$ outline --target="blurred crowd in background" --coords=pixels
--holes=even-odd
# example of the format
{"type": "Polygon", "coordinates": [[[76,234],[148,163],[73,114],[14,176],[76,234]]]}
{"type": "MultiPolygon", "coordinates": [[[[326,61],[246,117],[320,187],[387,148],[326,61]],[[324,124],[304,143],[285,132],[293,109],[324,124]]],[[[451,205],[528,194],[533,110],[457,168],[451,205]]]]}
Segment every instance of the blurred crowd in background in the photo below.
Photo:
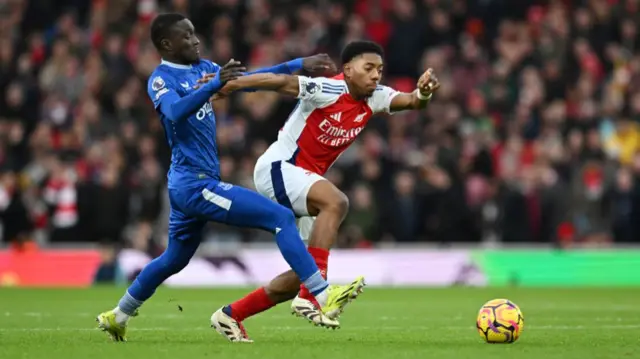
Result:
{"type": "MultiPolygon", "coordinates": [[[[123,245],[151,251],[162,247],[166,237],[167,206],[165,180],[170,158],[161,125],[145,92],[147,78],[160,60],[148,36],[149,25],[155,14],[169,10],[189,15],[199,33],[203,56],[221,64],[234,57],[253,69],[324,51],[337,59],[342,46],[352,40],[369,39],[382,44],[386,51],[385,84],[409,92],[424,69],[432,66],[443,85],[426,110],[377,117],[326,176],[349,195],[352,207],[340,235],[340,247],[368,247],[377,243],[528,242],[550,243],[561,246],[640,242],[640,0],[323,0],[313,1],[279,0],[0,0],[0,219],[4,241],[49,243],[96,242],[123,245]]],[[[254,161],[277,136],[294,103],[272,92],[242,94],[215,103],[223,180],[251,188],[254,161]]],[[[211,225],[207,230],[206,240],[236,243],[270,241],[270,234],[211,225]]]]}

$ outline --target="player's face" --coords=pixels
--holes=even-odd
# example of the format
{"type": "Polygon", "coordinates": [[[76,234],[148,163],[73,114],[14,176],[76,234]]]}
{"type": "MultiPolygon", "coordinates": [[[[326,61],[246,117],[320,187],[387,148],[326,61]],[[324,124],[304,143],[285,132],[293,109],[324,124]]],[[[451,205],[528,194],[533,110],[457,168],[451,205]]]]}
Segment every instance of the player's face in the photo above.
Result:
{"type": "Polygon", "coordinates": [[[344,70],[345,76],[358,91],[359,92],[367,96],[371,96],[375,90],[381,79],[383,70],[383,61],[380,55],[371,53],[366,53],[352,60],[350,63],[346,64],[344,70]]]}
{"type": "Polygon", "coordinates": [[[171,35],[169,39],[172,51],[176,57],[186,63],[193,63],[199,61],[200,57],[200,53],[199,46],[200,42],[195,33],[195,29],[190,20],[184,19],[173,26],[171,30],[171,35]]]}

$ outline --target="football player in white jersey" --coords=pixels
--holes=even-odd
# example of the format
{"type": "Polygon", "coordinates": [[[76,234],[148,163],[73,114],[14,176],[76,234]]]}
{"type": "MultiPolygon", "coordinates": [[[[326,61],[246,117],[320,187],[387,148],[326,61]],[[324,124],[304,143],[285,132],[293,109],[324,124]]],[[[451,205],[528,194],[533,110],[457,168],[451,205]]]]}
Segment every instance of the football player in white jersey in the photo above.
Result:
{"type": "MultiPolygon", "coordinates": [[[[298,98],[299,102],[280,132],[278,138],[258,160],[254,172],[255,188],[262,194],[291,209],[299,218],[298,223],[302,238],[308,240],[308,248],[325,278],[330,249],[336,241],[339,227],[347,214],[349,205],[347,196],[323,176],[338,157],[354,140],[375,113],[393,113],[405,110],[416,110],[424,108],[440,85],[432,70],[428,69],[418,80],[416,90],[409,93],[398,92],[386,86],[379,85],[383,71],[383,50],[377,43],[363,41],[347,44],[342,54],[343,72],[335,78],[313,78],[291,75],[261,74],[243,76],[226,84],[221,92],[226,93],[242,89],[270,90],[298,98]]],[[[319,307],[292,271],[281,274],[264,287],[258,289],[239,300],[218,310],[214,315],[217,320],[232,328],[242,327],[242,320],[293,298],[292,312],[317,325],[323,325],[319,319],[319,307]]],[[[348,295],[339,298],[326,309],[324,314],[333,319],[337,318],[347,304],[359,294],[364,286],[364,278],[360,277],[349,285],[348,295]]]]}

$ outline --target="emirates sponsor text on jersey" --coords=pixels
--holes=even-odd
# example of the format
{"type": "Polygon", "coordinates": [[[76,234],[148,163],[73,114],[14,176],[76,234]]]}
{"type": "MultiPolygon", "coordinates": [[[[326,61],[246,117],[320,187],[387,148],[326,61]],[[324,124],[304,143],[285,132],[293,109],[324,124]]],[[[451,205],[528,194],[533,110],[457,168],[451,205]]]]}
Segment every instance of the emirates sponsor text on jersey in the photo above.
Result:
{"type": "Polygon", "coordinates": [[[330,121],[324,118],[319,125],[319,127],[322,132],[317,138],[320,143],[334,147],[340,147],[346,144],[353,142],[357,136],[364,128],[363,126],[347,129],[337,126],[332,125],[330,121]]]}

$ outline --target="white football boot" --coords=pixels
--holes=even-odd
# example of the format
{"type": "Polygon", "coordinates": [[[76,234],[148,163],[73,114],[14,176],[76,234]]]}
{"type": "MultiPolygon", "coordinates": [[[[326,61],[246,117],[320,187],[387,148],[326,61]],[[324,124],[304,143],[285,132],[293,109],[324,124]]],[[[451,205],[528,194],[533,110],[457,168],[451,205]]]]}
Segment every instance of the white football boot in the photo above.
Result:
{"type": "Polygon", "coordinates": [[[291,306],[292,314],[305,319],[317,326],[321,326],[326,328],[335,329],[339,328],[340,324],[337,320],[340,315],[348,304],[359,296],[363,291],[364,286],[366,285],[364,277],[359,277],[350,284],[341,286],[335,285],[330,285],[328,289],[328,297],[326,303],[319,309],[313,301],[295,296],[291,306]]]}
{"type": "Polygon", "coordinates": [[[254,343],[248,336],[245,328],[242,323],[237,321],[223,312],[222,307],[211,315],[211,327],[215,329],[220,334],[232,342],[254,343]]]}

